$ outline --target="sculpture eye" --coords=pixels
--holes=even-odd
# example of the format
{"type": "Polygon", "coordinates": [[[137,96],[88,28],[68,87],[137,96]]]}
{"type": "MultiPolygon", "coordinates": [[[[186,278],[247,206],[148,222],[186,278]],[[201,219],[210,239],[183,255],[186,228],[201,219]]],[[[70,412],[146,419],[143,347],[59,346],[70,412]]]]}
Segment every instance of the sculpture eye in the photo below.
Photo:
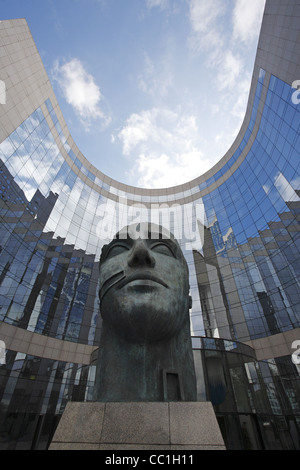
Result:
{"type": "Polygon", "coordinates": [[[151,249],[153,251],[156,253],[162,254],[168,256],[175,257],[173,250],[166,244],[164,243],[159,243],[152,246],[151,249]]]}
{"type": "Polygon", "coordinates": [[[126,246],[122,244],[114,244],[109,250],[106,256],[106,260],[107,259],[114,257],[123,253],[129,250],[130,249],[126,246]]]}

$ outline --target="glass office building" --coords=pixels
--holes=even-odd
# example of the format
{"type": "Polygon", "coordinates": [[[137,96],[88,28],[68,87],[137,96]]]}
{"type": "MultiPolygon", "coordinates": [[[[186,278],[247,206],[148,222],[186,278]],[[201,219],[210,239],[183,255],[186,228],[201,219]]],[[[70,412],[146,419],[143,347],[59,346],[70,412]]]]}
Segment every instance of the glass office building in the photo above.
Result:
{"type": "Polygon", "coordinates": [[[224,157],[211,170],[188,183],[176,187],[151,190],[127,186],[108,177],[91,165],[78,149],[69,132],[25,19],[0,21],[0,79],[5,85],[0,106],[0,408],[0,449],[46,449],[68,401],[91,400],[95,370],[94,360],[99,343],[101,324],[98,295],[98,271],[101,248],[125,222],[139,219],[167,223],[180,242],[189,266],[192,299],[191,331],[198,385],[198,399],[212,401],[228,449],[300,449],[300,355],[296,354],[300,346],[300,97],[296,83],[300,78],[300,0],[267,0],[244,122],[235,141],[224,157]]]}

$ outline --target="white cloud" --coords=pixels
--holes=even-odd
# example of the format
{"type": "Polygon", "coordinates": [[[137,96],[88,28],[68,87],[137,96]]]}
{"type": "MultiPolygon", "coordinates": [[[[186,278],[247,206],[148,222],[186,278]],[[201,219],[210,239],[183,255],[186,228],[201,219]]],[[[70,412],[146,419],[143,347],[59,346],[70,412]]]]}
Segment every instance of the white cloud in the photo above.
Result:
{"type": "Polygon", "coordinates": [[[290,201],[299,201],[300,199],[294,188],[294,187],[298,189],[299,188],[300,178],[297,178],[290,183],[284,176],[280,171],[275,177],[274,180],[274,184],[281,196],[285,202],[290,201]]]}
{"type": "Polygon", "coordinates": [[[73,107],[75,112],[79,117],[87,130],[89,129],[92,121],[100,118],[106,125],[109,121],[109,120],[102,110],[100,104],[102,97],[99,86],[95,83],[93,76],[88,73],[79,59],[75,58],[61,65],[60,66],[59,61],[55,62],[53,70],[53,77],[58,83],[62,91],[67,102],[73,107]]]}
{"type": "Polygon", "coordinates": [[[229,49],[225,54],[222,60],[222,67],[221,67],[217,77],[219,90],[223,90],[226,88],[233,88],[236,84],[239,78],[242,74],[244,68],[244,64],[242,59],[238,55],[234,55],[229,49]]]}
{"type": "Polygon", "coordinates": [[[192,32],[191,40],[190,42],[193,49],[197,51],[209,48],[210,49],[215,48],[219,49],[223,45],[223,40],[218,23],[218,19],[225,13],[226,7],[223,0],[210,0],[209,2],[206,0],[190,0],[190,21],[192,32]]]}
{"type": "Polygon", "coordinates": [[[153,8],[158,7],[161,9],[164,9],[168,7],[169,5],[169,0],[147,0],[147,7],[149,10],[153,8]]]}
{"type": "Polygon", "coordinates": [[[191,144],[197,134],[197,125],[195,116],[189,115],[182,115],[180,111],[176,112],[166,108],[154,108],[132,114],[127,120],[125,125],[118,135],[123,144],[123,153],[128,156],[134,149],[138,148],[143,150],[149,148],[159,152],[168,151],[174,152],[180,150],[186,150],[191,144]]]}
{"type": "Polygon", "coordinates": [[[31,138],[27,143],[27,149],[23,146],[19,147],[18,153],[15,153],[7,160],[6,165],[20,187],[24,192],[27,199],[30,201],[38,188],[45,197],[49,192],[49,188],[52,184],[52,191],[55,192],[53,184],[53,180],[57,173],[62,163],[58,156],[59,151],[56,145],[53,145],[52,141],[45,138],[42,145],[46,147],[47,151],[46,155],[42,156],[40,153],[35,151],[40,143],[40,138],[34,132],[31,134],[31,138]]]}
{"type": "Polygon", "coordinates": [[[200,148],[199,130],[196,117],[192,115],[181,114],[181,110],[173,111],[163,108],[152,108],[152,109],[133,114],[129,118],[117,137],[123,145],[123,154],[134,162],[131,171],[127,173],[131,178],[132,184],[149,188],[168,187],[186,182],[198,176],[210,168],[211,163],[205,158],[200,148]]]}
{"type": "MultiPolygon", "coordinates": [[[[252,73],[251,64],[249,60],[249,50],[253,45],[253,41],[258,39],[265,2],[265,0],[235,0],[233,7],[223,0],[214,0],[210,1],[200,0],[189,0],[190,26],[191,34],[190,47],[194,53],[202,53],[204,64],[211,75],[214,88],[214,101],[219,103],[220,109],[235,120],[234,124],[235,130],[240,128],[240,124],[244,118],[249,94],[252,73]],[[236,117],[241,122],[236,126],[236,117]]],[[[212,114],[218,109],[215,105],[212,109],[212,114]]]]}
{"type": "MultiPolygon", "coordinates": [[[[200,100],[191,102],[189,93],[185,93],[187,98],[181,107],[169,107],[157,103],[166,103],[174,91],[177,77],[172,68],[173,62],[167,52],[163,58],[145,53],[144,69],[137,77],[138,88],[152,97],[155,104],[152,108],[131,114],[120,131],[112,136],[111,143],[121,142],[123,154],[131,163],[131,170],[127,172],[129,184],[142,187],[167,187],[183,183],[199,176],[209,169],[223,153],[227,142],[229,147],[237,134],[246,111],[252,73],[249,66],[250,41],[258,37],[264,1],[254,0],[254,4],[248,0],[252,6],[246,6],[242,0],[232,2],[221,0],[188,0],[190,28],[188,43],[191,53],[189,61],[201,57],[201,62],[207,69],[211,78],[211,87],[214,104],[210,106],[211,114],[204,117],[197,107],[200,100]],[[212,123],[206,136],[201,135],[201,127],[208,129],[207,123],[212,116],[212,123]],[[215,126],[216,131],[214,136],[213,130],[215,126]]],[[[171,7],[171,2],[164,0],[147,0],[147,9],[171,7]]]]}
{"type": "Polygon", "coordinates": [[[235,101],[233,106],[231,110],[231,115],[238,117],[241,122],[244,119],[249,95],[251,79],[251,73],[244,71],[243,75],[240,78],[239,76],[236,84],[236,88],[235,101]]]}
{"type": "Polygon", "coordinates": [[[257,39],[259,34],[265,3],[265,0],[236,0],[235,7],[233,13],[233,36],[235,40],[244,42],[245,43],[249,43],[257,39]]]}
{"type": "Polygon", "coordinates": [[[141,91],[145,92],[153,97],[165,97],[168,93],[169,89],[173,86],[173,75],[171,71],[170,59],[165,55],[161,61],[154,62],[146,52],[144,55],[144,69],[142,73],[138,77],[138,85],[141,91]]]}
{"type": "MultiPolygon", "coordinates": [[[[244,69],[244,58],[240,56],[237,50],[232,48],[232,37],[233,33],[230,29],[224,30],[224,22],[229,11],[227,3],[222,0],[213,0],[210,2],[203,0],[190,0],[190,25],[191,31],[190,46],[194,53],[204,52],[204,64],[209,71],[215,72],[213,76],[214,88],[216,92],[230,91],[235,90],[237,83],[241,79],[244,69]]],[[[221,94],[220,100],[224,99],[221,94]]]]}
{"type": "Polygon", "coordinates": [[[147,156],[143,154],[139,155],[132,174],[138,175],[138,186],[146,188],[160,188],[174,186],[190,181],[210,168],[211,164],[204,158],[203,154],[199,149],[195,148],[189,152],[178,154],[172,157],[165,154],[162,154],[158,156],[147,156]]]}
{"type": "MultiPolygon", "coordinates": [[[[130,155],[133,148],[142,143],[148,141],[149,137],[152,132],[153,122],[154,118],[153,111],[142,111],[140,114],[134,113],[127,119],[126,124],[123,128],[118,135],[123,144],[123,155],[130,155]]],[[[155,115],[156,113],[155,109],[154,111],[155,115]]]]}
{"type": "MultiPolygon", "coordinates": [[[[190,0],[189,6],[190,18],[191,38],[190,45],[194,52],[206,51],[207,55],[207,59],[206,64],[207,68],[216,70],[216,80],[217,88],[220,92],[227,88],[231,90],[235,88],[238,80],[246,81],[244,77],[247,66],[245,59],[245,47],[250,46],[253,41],[258,39],[265,4],[265,0],[235,0],[235,5],[231,12],[232,29],[229,24],[226,30],[224,28],[224,21],[227,21],[226,16],[230,11],[227,4],[222,0],[214,0],[210,1],[202,0],[190,0]]],[[[250,87],[250,81],[248,87],[250,87]]]]}

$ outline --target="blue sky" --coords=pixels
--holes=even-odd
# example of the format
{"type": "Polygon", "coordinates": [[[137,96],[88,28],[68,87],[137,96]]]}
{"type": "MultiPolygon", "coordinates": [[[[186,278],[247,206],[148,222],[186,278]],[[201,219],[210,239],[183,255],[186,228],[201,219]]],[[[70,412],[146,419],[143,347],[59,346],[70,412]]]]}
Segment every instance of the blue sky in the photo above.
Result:
{"type": "Polygon", "coordinates": [[[0,19],[26,18],[71,134],[79,149],[94,166],[115,179],[127,184],[142,187],[167,187],[187,182],[208,170],[224,155],[234,141],[242,123],[247,103],[265,0],[42,0],[0,0],[0,19]]]}

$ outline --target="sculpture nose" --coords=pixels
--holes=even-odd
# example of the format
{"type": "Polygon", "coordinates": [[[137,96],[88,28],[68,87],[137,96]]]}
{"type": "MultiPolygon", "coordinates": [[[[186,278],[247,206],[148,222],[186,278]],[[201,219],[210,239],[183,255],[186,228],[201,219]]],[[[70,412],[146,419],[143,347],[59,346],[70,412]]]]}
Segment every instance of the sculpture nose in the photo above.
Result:
{"type": "Polygon", "coordinates": [[[138,240],[134,245],[133,249],[128,259],[128,265],[131,267],[135,267],[142,266],[151,267],[151,268],[155,266],[155,260],[153,256],[147,246],[145,242],[141,240],[138,240]]]}

